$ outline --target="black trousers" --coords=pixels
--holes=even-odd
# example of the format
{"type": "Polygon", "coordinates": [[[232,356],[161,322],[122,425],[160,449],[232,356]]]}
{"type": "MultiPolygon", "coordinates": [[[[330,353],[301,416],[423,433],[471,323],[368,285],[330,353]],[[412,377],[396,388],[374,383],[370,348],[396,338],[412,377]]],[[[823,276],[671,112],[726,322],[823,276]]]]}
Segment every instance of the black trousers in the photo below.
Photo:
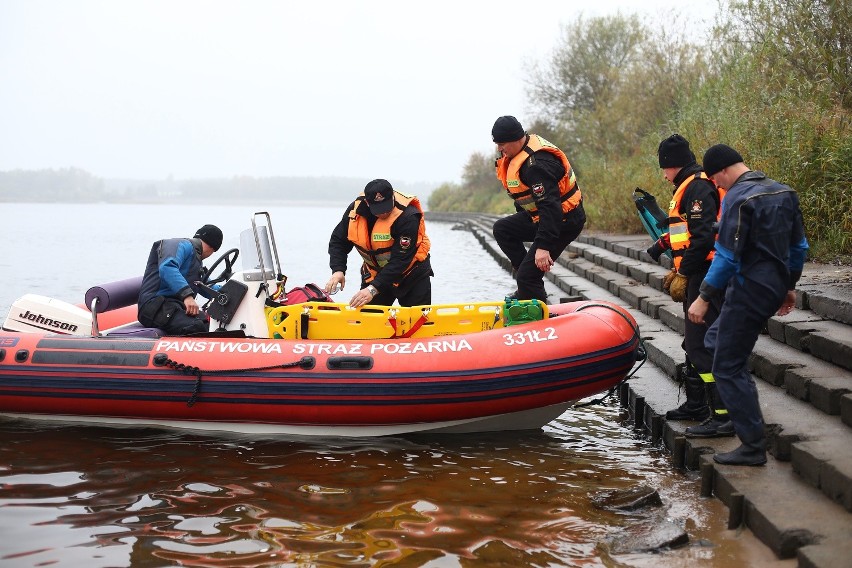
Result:
{"type": "Polygon", "coordinates": [[[742,442],[752,444],[765,438],[764,424],[754,380],[748,369],[748,359],[767,321],[783,304],[784,295],[756,282],[745,280],[741,282],[734,276],[728,285],[720,315],[707,332],[705,342],[714,355],[712,372],[716,381],[717,390],[739,437],[742,442]]]}
{"type": "Polygon", "coordinates": [[[407,307],[425,305],[431,304],[431,280],[428,276],[414,281],[403,293],[387,292],[377,294],[368,304],[377,305],[389,306],[393,304],[394,300],[398,300],[400,306],[407,307]]]}
{"type": "MultiPolygon", "coordinates": [[[[393,305],[394,301],[398,300],[400,306],[407,307],[431,304],[431,277],[433,273],[430,258],[427,259],[413,268],[406,278],[401,281],[400,285],[393,290],[380,292],[368,304],[388,306],[393,305]]],[[[362,280],[361,285],[362,289],[368,285],[364,279],[370,274],[362,269],[362,280]]]]}
{"type": "Polygon", "coordinates": [[[162,329],[168,335],[182,336],[209,331],[207,313],[201,312],[196,316],[186,315],[184,303],[174,298],[168,298],[161,296],[156,296],[139,308],[138,319],[145,327],[153,327],[162,329]]]}
{"type": "MultiPolygon", "coordinates": [[[[527,250],[525,243],[534,241],[539,227],[526,212],[519,212],[497,220],[493,227],[493,235],[498,245],[509,260],[516,273],[518,292],[518,299],[537,299],[547,303],[547,297],[543,280],[544,274],[535,264],[535,255],[537,247],[533,245],[527,250]]],[[[561,224],[559,238],[548,250],[554,261],[559,257],[568,245],[578,237],[584,226],[586,217],[582,204],[566,214],[561,224]]]]}
{"type": "Polygon", "coordinates": [[[685,317],[684,337],[682,346],[688,360],[695,368],[705,382],[711,382],[708,375],[712,373],[713,355],[712,351],[705,346],[705,337],[708,329],[718,317],[722,306],[723,294],[717,294],[710,302],[705,318],[705,324],[696,324],[690,321],[687,315],[689,307],[699,295],[700,286],[707,271],[690,275],[688,280],[687,293],[683,306],[685,317]]]}

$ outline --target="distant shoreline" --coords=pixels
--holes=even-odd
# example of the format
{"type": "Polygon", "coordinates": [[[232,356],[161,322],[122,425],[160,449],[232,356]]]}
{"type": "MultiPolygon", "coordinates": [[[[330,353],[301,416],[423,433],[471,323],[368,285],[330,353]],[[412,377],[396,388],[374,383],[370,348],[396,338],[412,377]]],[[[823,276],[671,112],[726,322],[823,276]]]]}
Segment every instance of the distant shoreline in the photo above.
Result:
{"type": "MultiPolygon", "coordinates": [[[[29,204],[33,205],[44,204],[67,204],[142,205],[190,204],[197,205],[240,205],[248,201],[244,198],[201,200],[196,198],[178,199],[134,200],[5,200],[0,197],[0,203],[13,204],[29,204]]],[[[342,203],[341,207],[345,207],[351,201],[344,203],[335,199],[318,200],[270,199],[263,198],[263,202],[275,205],[323,206],[335,206],[342,203]]]]}
{"type": "MultiPolygon", "coordinates": [[[[202,201],[195,198],[189,199],[126,200],[5,200],[0,197],[0,204],[26,204],[30,205],[47,204],[112,205],[166,205],[170,204],[185,205],[244,205],[248,202],[257,204],[260,200],[248,200],[244,198],[206,200],[202,201]]],[[[353,194],[352,198],[348,200],[327,199],[323,200],[281,199],[262,199],[263,205],[278,206],[336,207],[345,208],[350,204],[356,195],[353,194]]],[[[462,213],[442,212],[441,214],[450,217],[456,215],[470,215],[476,213],[462,213]]],[[[453,220],[451,217],[446,219],[434,219],[448,222],[453,220]]],[[[423,202],[425,212],[430,213],[423,202]]],[[[438,211],[431,214],[437,215],[438,211]]]]}

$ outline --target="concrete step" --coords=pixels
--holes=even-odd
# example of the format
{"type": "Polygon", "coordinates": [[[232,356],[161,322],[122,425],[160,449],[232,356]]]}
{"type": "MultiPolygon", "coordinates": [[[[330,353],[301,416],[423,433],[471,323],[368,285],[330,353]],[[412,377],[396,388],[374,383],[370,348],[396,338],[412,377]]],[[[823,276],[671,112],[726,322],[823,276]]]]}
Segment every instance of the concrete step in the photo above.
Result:
{"type": "MultiPolygon", "coordinates": [[[[805,264],[802,278],[797,287],[800,292],[800,307],[810,310],[825,318],[852,326],[852,267],[823,264],[809,262],[805,264]]],[[[649,237],[643,234],[637,235],[621,235],[590,231],[584,231],[575,242],[593,244],[601,248],[612,251],[635,260],[654,263],[645,251],[651,242],[649,237]]],[[[668,257],[662,256],[659,264],[665,268],[671,268],[672,262],[668,257]]]]}
{"type": "MultiPolygon", "coordinates": [[[[826,361],[842,367],[847,370],[852,370],[852,328],[841,320],[834,320],[832,316],[844,318],[847,306],[852,299],[852,283],[847,290],[848,298],[841,298],[840,294],[826,295],[813,284],[808,284],[806,288],[798,292],[797,310],[785,317],[775,317],[772,321],[773,333],[776,338],[826,361]],[[819,313],[809,309],[814,304],[821,308],[819,313]]],[[[645,236],[640,239],[600,235],[582,236],[568,247],[568,252],[577,254],[588,260],[609,270],[623,274],[628,274],[638,282],[646,284],[662,291],[661,275],[665,276],[672,262],[666,257],[661,257],[662,265],[655,264],[645,252],[649,241],[645,236]]],[[[813,282],[816,277],[814,265],[809,265],[809,274],[803,277],[804,282],[813,282]]],[[[836,293],[842,287],[835,283],[831,288],[836,293]]]]}
{"type": "MultiPolygon", "coordinates": [[[[772,318],[766,335],[761,336],[750,361],[769,433],[771,457],[766,467],[752,468],[722,466],[712,461],[711,453],[733,449],[739,442],[734,438],[700,440],[684,438],[683,430],[691,423],[665,420],[665,411],[681,403],[675,378],[682,360],[683,309],[661,291],[662,280],[668,269],[650,262],[644,250],[648,245],[648,237],[589,234],[582,235],[562,256],[547,277],[547,288],[552,300],[601,299],[626,307],[637,321],[648,358],[623,387],[622,404],[629,409],[637,429],[671,450],[674,466],[701,470],[702,493],[714,494],[730,508],[732,528],[743,522],[781,558],[797,557],[800,566],[828,567],[847,566],[852,546],[852,454],[852,380],[842,352],[847,324],[809,308],[810,298],[819,298],[825,312],[844,311],[842,301],[831,308],[827,296],[805,291],[800,296],[800,309],[785,318],[772,318]],[[807,339],[814,334],[827,338],[815,353],[813,345],[823,339],[807,339]]],[[[510,267],[490,234],[496,216],[461,214],[456,218],[507,271],[510,267]]],[[[811,275],[813,279],[837,280],[832,276],[811,275]]]]}
{"type": "MultiPolygon", "coordinates": [[[[834,415],[841,414],[841,398],[852,391],[852,372],[832,362],[844,359],[847,347],[845,337],[852,332],[852,328],[836,322],[821,321],[813,322],[814,316],[803,310],[796,310],[796,316],[775,317],[768,326],[769,334],[760,338],[751,358],[752,369],[763,380],[786,389],[790,394],[810,403],[823,412],[834,415]],[[813,345],[817,337],[825,341],[821,344],[822,358],[813,357],[812,349],[802,349],[801,330],[805,328],[822,330],[818,333],[811,333],[806,340],[813,345]],[[796,325],[807,320],[807,325],[796,325]]],[[[683,335],[685,319],[681,305],[672,301],[661,289],[660,280],[666,271],[638,269],[631,263],[611,264],[612,254],[587,244],[572,247],[579,257],[560,262],[577,274],[627,301],[631,306],[660,321],[679,334],[683,335]],[[638,282],[637,271],[648,283],[638,282]]]]}
{"type": "MultiPolygon", "coordinates": [[[[852,460],[836,457],[832,463],[828,458],[847,454],[850,440],[848,427],[839,432],[835,427],[826,432],[819,416],[812,417],[805,408],[788,409],[772,390],[759,388],[764,415],[771,432],[772,454],[781,461],[793,461],[794,470],[802,473],[809,482],[846,508],[852,511],[852,460]],[[807,441],[821,438],[827,447],[823,447],[807,441]],[[777,398],[771,409],[766,407],[766,398],[777,398]]],[[[848,416],[850,409],[849,393],[852,388],[852,373],[827,361],[842,359],[845,346],[842,340],[850,328],[838,322],[819,321],[820,325],[830,328],[831,340],[826,342],[825,355],[820,359],[813,357],[808,351],[798,350],[767,335],[760,337],[750,359],[750,369],[758,377],[828,415],[843,415],[838,424],[852,425],[848,416]],[[847,414],[841,414],[844,406],[847,414]]],[[[587,243],[570,246],[578,257],[565,262],[572,271],[596,283],[606,290],[628,300],[632,306],[659,320],[681,337],[683,330],[683,313],[680,305],[665,301],[666,295],[647,290],[659,283],[660,271],[640,269],[649,284],[638,289],[634,283],[637,270],[635,263],[621,261],[616,254],[587,243]]],[[[647,349],[650,360],[669,372],[679,364],[682,354],[679,349],[673,349],[670,341],[664,341],[658,350],[652,343],[647,349]]],[[[784,326],[777,317],[775,324],[791,333],[794,326],[784,326]]]]}
{"type": "MultiPolygon", "coordinates": [[[[665,422],[665,410],[675,406],[677,401],[667,376],[658,366],[644,366],[630,379],[628,388],[623,389],[622,403],[638,423],[637,429],[646,432],[654,443],[661,442],[672,451],[672,465],[697,467],[701,474],[700,492],[704,496],[714,495],[729,507],[729,527],[734,528],[743,523],[781,558],[798,558],[799,566],[827,568],[846,567],[852,551],[852,517],[847,508],[830,499],[802,475],[792,463],[770,459],[765,467],[747,468],[720,465],[713,462],[710,454],[734,449],[739,442],[731,438],[691,441],[682,435],[688,423],[673,421],[665,422]]],[[[761,390],[761,401],[766,398],[761,390]]]]}
{"type": "Polygon", "coordinates": [[[770,335],[778,341],[783,342],[799,350],[813,355],[818,358],[839,366],[847,370],[852,370],[852,327],[839,322],[825,319],[811,311],[801,309],[782,317],[776,316],[770,319],[768,326],[770,335]]]}
{"type": "MultiPolygon", "coordinates": [[[[807,367],[807,369],[786,374],[782,365],[774,365],[770,375],[757,374],[787,389],[793,395],[811,402],[822,411],[832,414],[841,414],[841,399],[852,390],[852,327],[836,321],[827,320],[802,306],[785,317],[773,317],[767,325],[769,336],[832,365],[822,365],[809,358],[807,366],[794,359],[790,369],[807,367]]],[[[661,278],[666,270],[629,258],[646,253],[620,240],[607,244],[608,250],[597,246],[606,242],[601,237],[589,237],[587,243],[572,244],[568,250],[605,269],[628,275],[639,283],[661,290],[661,278]]],[[[667,294],[656,295],[635,287],[629,282],[617,278],[609,280],[610,284],[621,288],[621,297],[630,297],[633,304],[654,317],[658,317],[676,331],[683,333],[683,315],[681,309],[671,309],[671,303],[666,303],[667,294]]],[[[574,270],[598,281],[607,280],[607,276],[597,269],[573,260],[574,270]]],[[[763,342],[753,358],[760,360],[768,343],[763,342]]],[[[843,415],[843,421],[852,426],[848,413],[843,415]]],[[[838,303],[836,311],[843,312],[843,305],[838,303]]]]}

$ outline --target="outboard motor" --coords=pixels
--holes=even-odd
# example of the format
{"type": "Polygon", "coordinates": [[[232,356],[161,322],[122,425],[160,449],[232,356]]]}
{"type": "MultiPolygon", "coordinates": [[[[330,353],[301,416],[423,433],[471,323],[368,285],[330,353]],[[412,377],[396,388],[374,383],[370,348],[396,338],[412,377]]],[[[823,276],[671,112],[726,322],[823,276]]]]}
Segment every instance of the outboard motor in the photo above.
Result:
{"type": "Polygon", "coordinates": [[[88,310],[54,298],[33,294],[26,294],[14,302],[4,323],[2,329],[6,331],[47,333],[87,336],[92,328],[92,315],[88,310]]]}

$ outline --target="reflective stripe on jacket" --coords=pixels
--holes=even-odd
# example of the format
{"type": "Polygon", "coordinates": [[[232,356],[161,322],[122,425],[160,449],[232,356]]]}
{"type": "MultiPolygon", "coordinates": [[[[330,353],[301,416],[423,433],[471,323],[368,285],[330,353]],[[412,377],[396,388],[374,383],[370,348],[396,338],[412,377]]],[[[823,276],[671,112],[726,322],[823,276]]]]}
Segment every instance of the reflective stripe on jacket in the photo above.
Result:
{"type": "Polygon", "coordinates": [[[519,173],[522,165],[534,152],[542,150],[552,153],[560,159],[565,169],[565,174],[558,183],[562,205],[563,215],[577,207],[581,200],[581,193],[577,187],[576,176],[565,154],[556,146],[536,134],[531,134],[527,143],[521,151],[511,159],[504,155],[496,161],[496,172],[497,176],[512,199],[531,216],[534,222],[538,222],[539,219],[535,196],[530,188],[521,181],[519,173]]]}
{"type": "MultiPolygon", "coordinates": [[[[394,190],[395,205],[388,216],[383,219],[378,217],[370,232],[367,220],[364,216],[357,214],[358,207],[364,201],[365,197],[363,193],[356,198],[354,206],[349,215],[348,239],[354,246],[363,259],[364,268],[369,272],[369,277],[364,280],[368,283],[373,281],[378,273],[390,260],[393,247],[396,243],[392,235],[391,229],[394,223],[405,211],[409,205],[413,205],[421,214],[416,244],[417,252],[412,260],[403,272],[403,278],[408,275],[415,266],[427,258],[430,248],[430,242],[425,230],[425,221],[422,207],[417,197],[406,195],[398,191],[394,190]]],[[[399,244],[404,247],[404,242],[399,244]]]]}
{"type": "MultiPolygon", "coordinates": [[[[677,188],[670,203],[668,216],[669,226],[669,236],[673,257],[673,266],[679,271],[684,251],[690,247],[690,235],[686,213],[680,213],[682,201],[687,188],[693,180],[697,178],[707,180],[713,183],[705,173],[701,171],[686,178],[677,188]]],[[[713,184],[719,193],[720,206],[717,211],[716,221],[721,218],[721,202],[725,195],[725,190],[713,184]]],[[[711,248],[706,257],[706,261],[712,261],[715,251],[711,248]]]]}

